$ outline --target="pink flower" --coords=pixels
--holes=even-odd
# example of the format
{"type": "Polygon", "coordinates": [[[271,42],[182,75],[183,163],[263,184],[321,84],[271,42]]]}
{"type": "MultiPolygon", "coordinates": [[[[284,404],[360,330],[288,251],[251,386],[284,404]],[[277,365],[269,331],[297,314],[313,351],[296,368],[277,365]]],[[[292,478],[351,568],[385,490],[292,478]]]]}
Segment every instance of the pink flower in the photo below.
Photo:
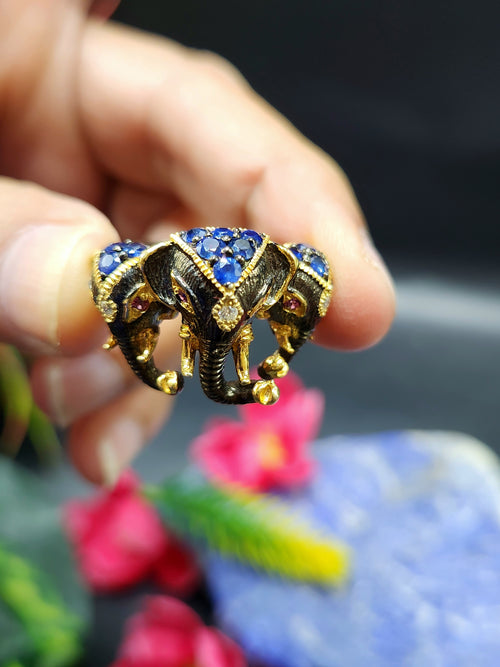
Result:
{"type": "Polygon", "coordinates": [[[223,484],[235,484],[260,492],[272,489],[297,487],[309,479],[315,466],[307,452],[307,445],[315,438],[320,425],[324,407],[324,396],[317,390],[304,388],[297,376],[291,374],[279,381],[280,398],[277,404],[270,406],[251,404],[240,406],[239,410],[243,421],[234,421],[226,419],[213,419],[204,432],[192,442],[192,457],[210,479],[223,484]]]}
{"type": "Polygon", "coordinates": [[[164,596],[153,596],[146,599],[144,609],[130,619],[126,628],[126,637],[120,649],[118,660],[113,663],[111,667],[245,667],[246,661],[239,647],[230,639],[214,628],[209,628],[203,625],[198,615],[186,605],[178,600],[164,596]]]}
{"type": "Polygon", "coordinates": [[[177,594],[188,594],[194,590],[200,581],[200,570],[191,552],[173,535],[166,530],[155,510],[139,494],[140,484],[131,471],[126,471],[112,490],[103,492],[88,500],[74,500],[67,503],[64,509],[64,521],[67,532],[74,544],[81,571],[85,580],[94,591],[102,592],[119,590],[136,583],[151,575],[160,585],[177,594]]]}

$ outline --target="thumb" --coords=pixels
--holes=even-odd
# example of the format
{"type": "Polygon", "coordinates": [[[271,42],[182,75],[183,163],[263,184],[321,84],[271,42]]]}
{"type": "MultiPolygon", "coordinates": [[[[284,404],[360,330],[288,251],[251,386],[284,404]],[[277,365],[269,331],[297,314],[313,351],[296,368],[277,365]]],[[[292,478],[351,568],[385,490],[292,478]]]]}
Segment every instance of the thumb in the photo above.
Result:
{"type": "Polygon", "coordinates": [[[93,304],[88,287],[92,254],[117,239],[117,232],[105,216],[89,204],[67,196],[55,193],[33,184],[0,178],[0,340],[14,344],[24,351],[40,354],[52,353],[58,348],[67,353],[81,352],[93,346],[103,334],[103,323],[93,304]]]}

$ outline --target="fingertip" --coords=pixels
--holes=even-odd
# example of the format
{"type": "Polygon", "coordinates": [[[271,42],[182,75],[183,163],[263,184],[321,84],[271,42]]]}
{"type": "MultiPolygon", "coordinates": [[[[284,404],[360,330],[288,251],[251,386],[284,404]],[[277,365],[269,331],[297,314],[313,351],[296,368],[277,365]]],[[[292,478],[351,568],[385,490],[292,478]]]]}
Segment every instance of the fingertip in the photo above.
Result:
{"type": "Polygon", "coordinates": [[[70,458],[75,466],[84,477],[95,484],[113,485],[123,471],[152,437],[156,434],[172,410],[173,402],[169,397],[148,387],[139,386],[118,398],[103,408],[76,421],[72,426],[69,433],[68,444],[70,458]]]}
{"type": "Polygon", "coordinates": [[[381,340],[387,333],[394,318],[396,306],[396,297],[394,285],[390,274],[384,262],[375,247],[364,225],[347,219],[341,224],[319,225],[313,226],[314,243],[326,253],[329,258],[333,277],[333,290],[331,303],[327,314],[318,327],[315,339],[319,343],[342,350],[352,350],[368,348],[381,340]]]}

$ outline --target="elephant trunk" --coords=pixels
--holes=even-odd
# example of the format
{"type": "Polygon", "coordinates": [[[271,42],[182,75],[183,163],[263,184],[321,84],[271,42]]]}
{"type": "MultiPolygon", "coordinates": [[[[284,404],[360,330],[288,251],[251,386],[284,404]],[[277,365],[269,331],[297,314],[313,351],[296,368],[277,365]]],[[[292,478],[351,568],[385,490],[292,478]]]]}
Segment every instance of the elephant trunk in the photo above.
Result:
{"type": "Polygon", "coordinates": [[[228,404],[234,404],[253,403],[255,400],[252,391],[256,381],[253,381],[249,384],[242,384],[239,382],[226,382],[224,375],[224,365],[227,356],[232,349],[231,343],[224,343],[200,342],[199,357],[199,370],[201,386],[206,396],[211,399],[218,402],[228,404]]]}

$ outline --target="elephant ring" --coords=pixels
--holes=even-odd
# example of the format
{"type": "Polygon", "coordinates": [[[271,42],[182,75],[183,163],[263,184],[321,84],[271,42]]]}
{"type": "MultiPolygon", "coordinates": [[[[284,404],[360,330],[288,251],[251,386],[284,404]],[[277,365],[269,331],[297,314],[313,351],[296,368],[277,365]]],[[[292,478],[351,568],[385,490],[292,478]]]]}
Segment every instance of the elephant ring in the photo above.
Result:
{"type": "Polygon", "coordinates": [[[326,313],[332,292],[331,270],[323,253],[307,245],[299,243],[277,245],[266,235],[249,229],[205,227],[172,234],[169,240],[150,246],[130,241],[115,243],[96,253],[93,259],[91,286],[93,300],[112,332],[104,346],[106,350],[118,345],[135,374],[148,385],[171,395],[176,394],[182,389],[185,377],[193,376],[196,351],[199,355],[199,372],[202,389],[207,396],[217,402],[235,404],[247,403],[274,404],[280,396],[274,379],[287,375],[289,362],[303,344],[310,338],[317,323],[326,313]],[[182,318],[179,334],[182,340],[181,370],[161,372],[154,364],[153,354],[159,335],[159,325],[164,320],[174,318],[179,312],[182,318]],[[253,317],[268,320],[279,348],[258,366],[259,380],[250,379],[249,348],[253,337],[251,321],[253,317]],[[227,381],[224,376],[224,361],[230,350],[234,357],[237,381],[227,381]]]}

